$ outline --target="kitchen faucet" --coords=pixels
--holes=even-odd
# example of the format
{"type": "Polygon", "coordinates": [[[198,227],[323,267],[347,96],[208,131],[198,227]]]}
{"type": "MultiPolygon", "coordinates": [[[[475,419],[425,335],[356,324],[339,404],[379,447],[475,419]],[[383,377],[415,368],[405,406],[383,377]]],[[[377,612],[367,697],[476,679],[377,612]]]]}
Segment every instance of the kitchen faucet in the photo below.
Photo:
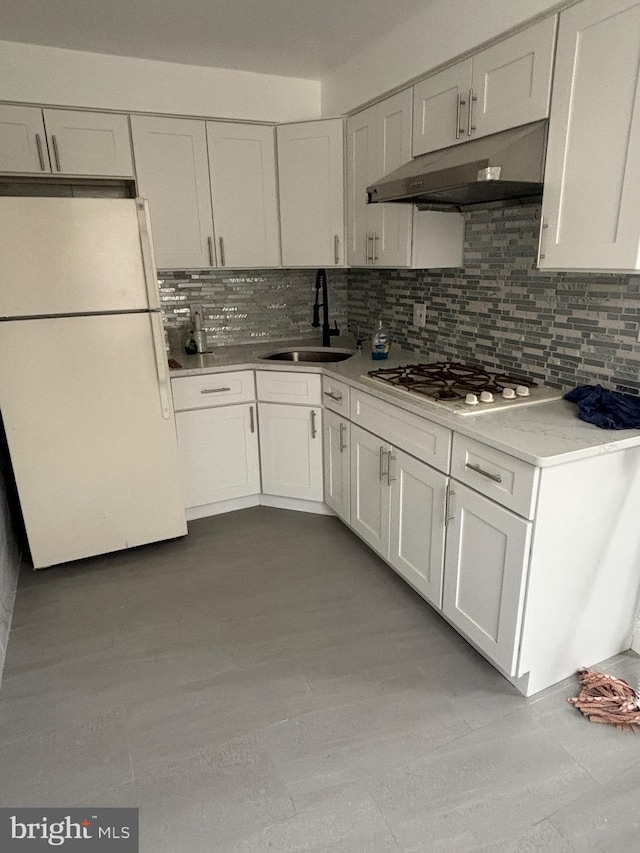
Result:
{"type": "Polygon", "coordinates": [[[340,331],[337,325],[337,321],[334,321],[334,329],[329,326],[329,320],[327,280],[326,269],[318,269],[316,275],[315,290],[316,288],[315,301],[313,308],[313,317],[312,326],[316,328],[320,327],[319,308],[323,307],[322,338],[322,347],[330,347],[330,339],[334,336],[339,336],[340,331]],[[322,302],[319,302],[320,290],[322,291],[322,302]]]}

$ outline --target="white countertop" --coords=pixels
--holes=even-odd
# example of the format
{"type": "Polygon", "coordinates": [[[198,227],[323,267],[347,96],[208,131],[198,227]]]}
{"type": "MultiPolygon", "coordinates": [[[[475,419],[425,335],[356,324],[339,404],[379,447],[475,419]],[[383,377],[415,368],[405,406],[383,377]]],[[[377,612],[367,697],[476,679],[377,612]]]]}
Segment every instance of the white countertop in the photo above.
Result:
{"type": "MultiPolygon", "coordinates": [[[[283,348],[297,346],[318,346],[318,340],[286,341],[220,347],[213,353],[189,356],[180,353],[171,355],[183,368],[171,370],[171,378],[239,369],[290,370],[323,374],[340,380],[408,411],[438,423],[532,464],[547,467],[640,445],[640,430],[605,430],[582,421],[577,416],[577,406],[564,400],[533,404],[512,409],[463,416],[450,413],[425,401],[412,398],[405,392],[383,387],[373,380],[365,379],[362,375],[375,368],[438,360],[440,355],[426,356],[394,348],[385,362],[372,361],[368,348],[343,362],[323,364],[264,361],[259,357],[283,348]]],[[[341,339],[334,347],[355,347],[351,339],[341,339]]]]}

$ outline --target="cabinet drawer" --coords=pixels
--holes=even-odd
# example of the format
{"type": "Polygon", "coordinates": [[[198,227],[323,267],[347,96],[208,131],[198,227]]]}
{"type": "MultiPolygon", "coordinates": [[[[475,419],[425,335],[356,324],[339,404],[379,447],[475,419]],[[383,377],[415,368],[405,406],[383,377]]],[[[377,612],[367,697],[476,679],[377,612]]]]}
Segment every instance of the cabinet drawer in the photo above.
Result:
{"type": "Polygon", "coordinates": [[[510,455],[474,440],[455,433],[453,439],[451,470],[452,477],[526,518],[530,519],[534,516],[539,474],[539,469],[510,455]]]}
{"type": "Polygon", "coordinates": [[[250,370],[229,372],[205,374],[201,375],[175,378],[171,379],[174,407],[176,411],[205,408],[255,400],[254,373],[250,370]]]}
{"type": "Polygon", "coordinates": [[[292,404],[315,405],[321,405],[321,378],[319,374],[301,373],[297,371],[259,371],[256,373],[258,400],[265,402],[275,402],[292,404]]]}
{"type": "Polygon", "coordinates": [[[397,447],[403,449],[413,456],[424,461],[443,472],[448,473],[451,442],[451,430],[360,391],[353,391],[351,395],[351,420],[397,447]]]}
{"type": "Polygon", "coordinates": [[[349,417],[349,386],[344,383],[329,377],[323,375],[322,380],[322,402],[325,407],[347,418],[349,417]]]}

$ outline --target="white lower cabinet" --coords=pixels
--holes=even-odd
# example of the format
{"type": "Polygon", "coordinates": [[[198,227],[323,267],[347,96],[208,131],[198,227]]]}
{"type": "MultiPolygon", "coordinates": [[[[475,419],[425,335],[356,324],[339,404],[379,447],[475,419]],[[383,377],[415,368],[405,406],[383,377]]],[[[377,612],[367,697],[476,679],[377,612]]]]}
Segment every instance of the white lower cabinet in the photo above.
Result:
{"type": "Polygon", "coordinates": [[[351,527],[387,561],[428,601],[440,609],[441,603],[444,545],[444,507],[447,477],[424,463],[397,449],[382,439],[352,424],[351,463],[351,527]]]}
{"type": "Polygon", "coordinates": [[[449,491],[443,605],[444,615],[497,665],[510,675],[516,675],[517,661],[524,602],[532,524],[470,489],[452,480],[449,491]]]}
{"type": "Polygon", "coordinates": [[[322,409],[317,407],[260,402],[259,407],[261,467],[262,467],[262,490],[264,494],[319,502],[323,500],[322,437],[322,409]]]}
{"type": "Polygon", "coordinates": [[[348,524],[350,520],[350,435],[351,425],[349,421],[329,409],[325,409],[323,413],[323,451],[324,473],[324,495],[325,503],[342,519],[348,524]]]}
{"type": "Polygon", "coordinates": [[[260,470],[256,427],[255,404],[242,404],[176,412],[176,423],[182,470],[185,505],[189,509],[258,494],[260,490],[260,470]]]}

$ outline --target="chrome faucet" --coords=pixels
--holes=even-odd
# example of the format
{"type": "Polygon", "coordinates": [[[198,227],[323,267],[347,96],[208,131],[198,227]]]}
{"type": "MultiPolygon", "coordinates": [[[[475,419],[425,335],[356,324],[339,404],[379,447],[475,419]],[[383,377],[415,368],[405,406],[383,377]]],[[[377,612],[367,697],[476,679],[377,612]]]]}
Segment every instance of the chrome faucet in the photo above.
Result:
{"type": "Polygon", "coordinates": [[[316,275],[315,290],[316,288],[315,301],[313,308],[313,317],[312,326],[316,328],[320,327],[319,310],[321,306],[323,310],[322,335],[322,347],[330,347],[330,341],[331,337],[340,335],[340,331],[337,325],[337,321],[334,321],[334,329],[329,326],[329,320],[327,280],[326,269],[318,269],[316,275]],[[322,292],[322,302],[319,301],[320,291],[322,292]]]}

